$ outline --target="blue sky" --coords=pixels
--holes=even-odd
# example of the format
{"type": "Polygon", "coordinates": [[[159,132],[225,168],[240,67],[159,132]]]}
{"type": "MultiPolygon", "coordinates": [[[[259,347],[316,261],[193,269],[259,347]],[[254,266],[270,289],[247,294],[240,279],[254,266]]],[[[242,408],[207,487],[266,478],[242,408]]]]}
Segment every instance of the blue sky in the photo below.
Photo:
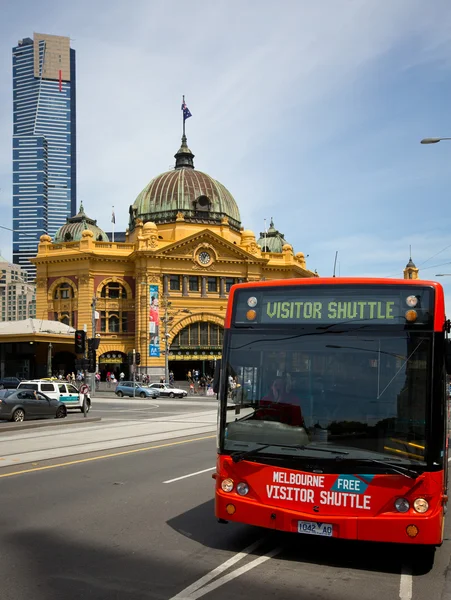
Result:
{"type": "MultiPolygon", "coordinates": [[[[110,229],[111,205],[115,206],[117,228],[126,229],[129,206],[152,177],[173,165],[181,134],[180,100],[183,93],[193,116],[187,123],[187,134],[197,167],[219,180],[232,192],[240,207],[243,225],[259,233],[270,216],[296,250],[308,254],[307,265],[322,275],[331,275],[337,249],[340,275],[399,276],[409,257],[409,244],[422,278],[435,278],[435,273],[451,273],[451,214],[449,208],[451,141],[424,147],[418,141],[427,136],[451,136],[451,4],[446,0],[397,0],[393,2],[374,0],[281,0],[277,3],[264,0],[192,0],[188,3],[176,0],[80,1],[3,2],[0,24],[0,209],[5,227],[11,225],[11,148],[12,114],[11,49],[19,39],[39,32],[70,36],[77,54],[78,192],[87,212],[105,229],[110,229]]],[[[11,257],[10,232],[0,230],[0,248],[4,257],[11,257]]],[[[451,299],[451,277],[441,279],[451,299]]]]}

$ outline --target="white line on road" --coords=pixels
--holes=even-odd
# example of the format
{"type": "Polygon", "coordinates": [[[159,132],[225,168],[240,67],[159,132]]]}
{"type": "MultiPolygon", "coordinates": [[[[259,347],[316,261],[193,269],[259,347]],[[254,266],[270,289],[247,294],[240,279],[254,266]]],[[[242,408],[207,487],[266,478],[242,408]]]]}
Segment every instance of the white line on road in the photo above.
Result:
{"type": "Polygon", "coordinates": [[[190,598],[192,597],[190,595],[197,591],[216,577],[250,554],[260,546],[265,540],[265,538],[261,538],[249,546],[239,553],[229,559],[186,588],[181,592],[169,600],[178,600],[190,598]]]}
{"type": "Polygon", "coordinates": [[[187,478],[200,474],[210,471],[215,469],[217,467],[211,467],[206,469],[192,473],[176,478],[162,482],[166,484],[171,483],[187,478]]]}
{"type": "Polygon", "coordinates": [[[412,572],[410,567],[406,565],[402,565],[400,583],[399,596],[400,600],[411,600],[412,596],[412,572]]]}
{"type": "Polygon", "coordinates": [[[189,600],[195,600],[201,597],[219,587],[238,577],[272,558],[276,555],[281,552],[281,548],[278,547],[250,562],[238,569],[224,576],[213,582],[189,596],[189,600]]]}

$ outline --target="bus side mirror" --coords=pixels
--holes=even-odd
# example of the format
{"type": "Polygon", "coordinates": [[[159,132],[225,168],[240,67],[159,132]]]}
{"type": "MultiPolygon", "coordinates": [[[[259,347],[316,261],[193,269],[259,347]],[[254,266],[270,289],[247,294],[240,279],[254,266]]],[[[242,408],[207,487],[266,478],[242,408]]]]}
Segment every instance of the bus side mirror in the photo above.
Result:
{"type": "Polygon", "coordinates": [[[445,342],[445,365],[447,374],[451,374],[451,339],[446,339],[445,342]]]}
{"type": "Polygon", "coordinates": [[[216,360],[216,366],[214,374],[213,383],[213,390],[215,394],[218,394],[219,390],[221,371],[221,359],[216,360]]]}

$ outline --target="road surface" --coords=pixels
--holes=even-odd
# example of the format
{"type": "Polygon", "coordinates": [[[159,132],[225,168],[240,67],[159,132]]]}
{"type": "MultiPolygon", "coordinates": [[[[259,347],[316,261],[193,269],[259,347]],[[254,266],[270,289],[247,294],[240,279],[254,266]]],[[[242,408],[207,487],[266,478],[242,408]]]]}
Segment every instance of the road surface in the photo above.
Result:
{"type": "Polygon", "coordinates": [[[35,458],[44,451],[30,439],[21,442],[28,445],[29,462],[12,463],[0,469],[0,538],[2,574],[1,600],[174,600],[204,598],[208,600],[290,599],[303,600],[451,600],[451,586],[447,579],[450,557],[451,522],[447,522],[445,543],[437,551],[432,569],[401,546],[366,544],[275,533],[235,524],[219,525],[214,518],[212,474],[215,462],[215,436],[213,423],[204,423],[215,415],[215,404],[166,405],[157,409],[141,406],[142,416],[131,404],[105,401],[102,407],[102,423],[85,424],[86,432],[77,434],[91,438],[95,431],[100,443],[107,444],[112,431],[121,425],[130,432],[144,421],[149,430],[146,435],[160,438],[142,443],[131,435],[128,445],[81,453],[78,446],[67,445],[64,456],[51,457],[51,450],[62,446],[64,436],[73,441],[73,433],[62,427],[53,446],[47,439],[49,457],[41,459],[35,458]],[[187,434],[179,425],[191,430],[187,434]]]}

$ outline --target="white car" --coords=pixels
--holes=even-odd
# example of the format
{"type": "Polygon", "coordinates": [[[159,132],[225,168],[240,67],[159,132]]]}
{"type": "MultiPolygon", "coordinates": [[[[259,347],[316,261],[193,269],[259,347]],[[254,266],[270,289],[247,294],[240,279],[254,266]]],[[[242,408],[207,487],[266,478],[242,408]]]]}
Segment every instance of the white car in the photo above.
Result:
{"type": "Polygon", "coordinates": [[[148,387],[152,389],[158,389],[160,393],[160,397],[170,397],[172,398],[177,397],[182,398],[187,396],[187,391],[177,388],[165,383],[151,383],[148,387]]]}
{"type": "MultiPolygon", "coordinates": [[[[18,386],[17,391],[25,389],[41,392],[53,399],[58,400],[64,404],[68,410],[79,410],[84,413],[83,400],[84,402],[84,394],[80,393],[78,389],[73,385],[61,380],[55,380],[45,379],[43,380],[39,380],[21,381],[18,386]]],[[[91,401],[90,394],[87,394],[86,402],[87,401],[86,411],[89,412],[91,405],[91,401]]]]}

